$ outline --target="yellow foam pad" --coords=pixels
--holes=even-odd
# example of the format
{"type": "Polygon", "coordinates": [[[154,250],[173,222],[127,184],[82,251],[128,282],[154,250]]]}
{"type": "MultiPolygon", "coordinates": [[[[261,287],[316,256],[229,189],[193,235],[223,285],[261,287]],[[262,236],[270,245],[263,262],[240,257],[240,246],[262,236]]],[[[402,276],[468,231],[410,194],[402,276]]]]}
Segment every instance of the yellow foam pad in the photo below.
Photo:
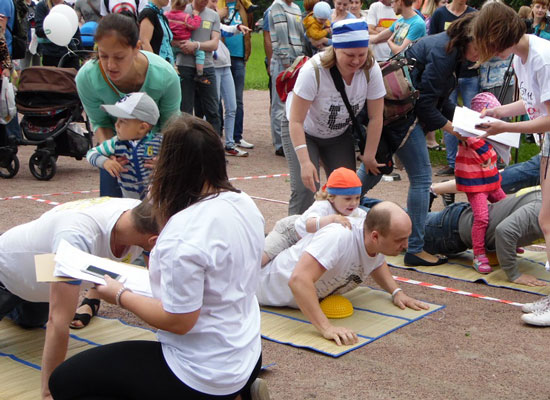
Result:
{"type": "Polygon", "coordinates": [[[346,298],[340,295],[330,295],[324,299],[320,302],[320,306],[322,310],[327,317],[331,319],[338,319],[350,317],[354,312],[352,303],[346,298]]]}

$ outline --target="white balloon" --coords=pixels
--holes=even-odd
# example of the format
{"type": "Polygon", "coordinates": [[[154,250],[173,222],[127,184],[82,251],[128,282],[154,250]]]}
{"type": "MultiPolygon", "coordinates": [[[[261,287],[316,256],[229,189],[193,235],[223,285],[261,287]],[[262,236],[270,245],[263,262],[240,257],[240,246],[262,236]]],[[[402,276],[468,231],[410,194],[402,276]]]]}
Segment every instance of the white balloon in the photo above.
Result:
{"type": "Polygon", "coordinates": [[[46,37],[52,42],[57,45],[63,47],[67,46],[70,42],[74,34],[71,24],[67,18],[67,17],[60,13],[52,13],[50,12],[44,20],[43,26],[46,37]]]}
{"type": "Polygon", "coordinates": [[[50,11],[50,13],[54,12],[55,13],[59,13],[65,16],[69,21],[71,25],[72,29],[72,34],[73,36],[76,32],[78,28],[79,24],[78,17],[76,11],[71,7],[67,5],[63,4],[61,4],[54,6],[50,11]]]}

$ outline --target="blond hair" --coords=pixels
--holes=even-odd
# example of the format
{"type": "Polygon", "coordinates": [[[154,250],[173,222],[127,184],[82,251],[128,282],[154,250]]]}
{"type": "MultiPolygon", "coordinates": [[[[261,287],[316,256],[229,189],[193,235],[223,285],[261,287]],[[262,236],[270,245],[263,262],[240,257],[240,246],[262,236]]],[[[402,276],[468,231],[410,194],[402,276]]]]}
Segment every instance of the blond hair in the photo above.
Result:
{"type": "Polygon", "coordinates": [[[524,22],[511,7],[498,2],[494,2],[487,5],[480,10],[473,24],[473,34],[475,43],[479,52],[479,62],[483,63],[505,50],[517,44],[526,32],[526,26],[524,22]]]}
{"type": "MultiPolygon", "coordinates": [[[[328,69],[332,68],[337,62],[335,50],[332,46],[326,48],[321,57],[321,67],[328,69]]],[[[375,60],[372,52],[369,47],[367,53],[367,58],[365,64],[360,68],[368,71],[374,64],[375,60]]]]}
{"type": "Polygon", "coordinates": [[[532,12],[532,8],[528,6],[521,6],[518,11],[518,16],[523,19],[528,19],[533,17],[532,12]]]}
{"type": "Polygon", "coordinates": [[[319,2],[319,0],[304,0],[303,2],[303,6],[306,13],[308,13],[312,12],[315,5],[315,4],[319,2]]]}
{"type": "Polygon", "coordinates": [[[186,6],[190,3],[190,0],[171,0],[171,8],[175,10],[184,10],[186,6]]]}

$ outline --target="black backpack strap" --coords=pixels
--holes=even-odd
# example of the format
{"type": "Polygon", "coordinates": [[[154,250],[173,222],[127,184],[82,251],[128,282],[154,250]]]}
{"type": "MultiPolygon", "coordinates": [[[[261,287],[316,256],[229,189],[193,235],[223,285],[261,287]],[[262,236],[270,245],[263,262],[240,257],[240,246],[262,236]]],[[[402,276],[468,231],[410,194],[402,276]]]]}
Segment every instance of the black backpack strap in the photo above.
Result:
{"type": "Polygon", "coordinates": [[[349,115],[352,121],[355,133],[358,137],[359,141],[359,147],[362,155],[366,143],[366,139],[364,134],[360,127],[351,105],[349,101],[346,93],[343,79],[336,65],[332,66],[330,69],[330,73],[336,88],[340,94],[343,100],[349,115]]]}

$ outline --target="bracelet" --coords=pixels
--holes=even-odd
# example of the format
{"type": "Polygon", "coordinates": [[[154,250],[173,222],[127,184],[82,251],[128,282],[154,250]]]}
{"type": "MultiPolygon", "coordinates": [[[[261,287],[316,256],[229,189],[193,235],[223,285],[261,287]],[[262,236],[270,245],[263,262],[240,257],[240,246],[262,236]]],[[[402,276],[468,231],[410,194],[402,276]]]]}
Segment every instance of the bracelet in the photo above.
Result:
{"type": "Polygon", "coordinates": [[[128,291],[132,292],[130,289],[124,286],[122,286],[118,291],[115,297],[115,301],[118,306],[124,308],[120,301],[121,296],[124,292],[128,291]]]}
{"type": "Polygon", "coordinates": [[[302,144],[294,147],[295,152],[296,152],[301,149],[303,148],[307,148],[307,144],[302,144]]]}
{"type": "Polygon", "coordinates": [[[402,289],[398,287],[399,288],[397,288],[393,291],[391,295],[392,296],[392,300],[396,294],[401,291],[402,291],[402,289]]]}
{"type": "Polygon", "coordinates": [[[195,42],[199,45],[198,46],[196,50],[200,50],[200,42],[195,42]]]}
{"type": "Polygon", "coordinates": [[[320,227],[320,221],[321,217],[319,216],[317,217],[316,218],[316,231],[319,231],[320,227]]]}

